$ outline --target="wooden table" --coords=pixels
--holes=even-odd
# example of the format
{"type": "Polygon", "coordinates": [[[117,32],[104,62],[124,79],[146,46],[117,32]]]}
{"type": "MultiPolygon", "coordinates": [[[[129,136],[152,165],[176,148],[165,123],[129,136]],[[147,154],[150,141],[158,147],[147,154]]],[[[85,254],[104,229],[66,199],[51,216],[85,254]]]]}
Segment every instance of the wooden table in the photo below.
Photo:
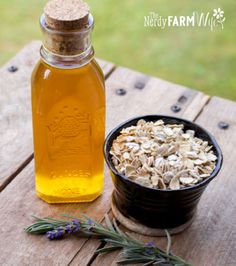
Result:
{"type": "MultiPolygon", "coordinates": [[[[100,244],[97,240],[91,239],[71,237],[61,241],[49,241],[45,238],[27,234],[23,232],[23,228],[32,223],[31,215],[46,216],[56,216],[61,213],[68,213],[75,215],[83,212],[97,220],[102,221],[105,213],[110,212],[110,198],[113,185],[106,167],[105,174],[105,187],[102,196],[92,203],[48,205],[36,197],[34,185],[34,168],[31,121],[30,92],[30,77],[32,69],[39,57],[38,53],[40,42],[34,41],[28,45],[11,60],[0,69],[0,197],[0,265],[42,265],[46,266],[63,265],[102,265],[106,266],[115,265],[119,254],[115,252],[107,255],[95,255],[94,253],[100,244]],[[8,68],[14,65],[17,69],[8,68]]],[[[219,175],[207,188],[200,202],[196,219],[188,229],[182,233],[172,237],[173,243],[172,251],[197,266],[223,266],[236,266],[236,260],[236,146],[236,103],[216,97],[211,97],[203,93],[125,68],[116,66],[109,62],[98,60],[106,77],[107,117],[107,132],[119,123],[134,116],[148,114],[167,114],[182,117],[196,122],[209,130],[217,139],[223,151],[224,159],[223,167],[219,175]],[[119,95],[119,89],[123,89],[123,95],[119,95]]],[[[147,241],[153,241],[161,246],[165,246],[165,238],[150,238],[134,234],[138,238],[147,241]]]]}

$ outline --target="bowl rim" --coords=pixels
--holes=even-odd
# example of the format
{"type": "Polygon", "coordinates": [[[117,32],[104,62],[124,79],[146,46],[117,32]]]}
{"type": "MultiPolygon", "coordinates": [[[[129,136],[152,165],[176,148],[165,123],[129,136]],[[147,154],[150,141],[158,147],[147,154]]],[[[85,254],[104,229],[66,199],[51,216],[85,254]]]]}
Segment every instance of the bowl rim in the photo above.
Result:
{"type": "Polygon", "coordinates": [[[104,157],[107,164],[109,168],[115,175],[132,184],[142,189],[150,191],[156,191],[166,193],[175,193],[179,191],[193,190],[204,186],[214,179],[215,176],[217,175],[221,168],[223,163],[223,155],[221,149],[216,140],[214,136],[207,130],[201,126],[194,122],[179,117],[164,115],[159,115],[152,114],[146,115],[138,116],[131,118],[119,124],[109,132],[105,140],[103,148],[104,157]],[[214,170],[209,177],[198,183],[192,186],[176,189],[170,190],[172,189],[159,189],[146,187],[139,184],[131,180],[125,175],[118,172],[109,158],[108,143],[110,142],[110,138],[118,131],[120,132],[123,128],[125,128],[128,123],[142,119],[146,120],[144,119],[149,117],[149,121],[155,121],[161,119],[174,119],[180,122],[182,121],[188,123],[197,127],[206,134],[208,135],[214,147],[217,152],[217,162],[214,170]]]}

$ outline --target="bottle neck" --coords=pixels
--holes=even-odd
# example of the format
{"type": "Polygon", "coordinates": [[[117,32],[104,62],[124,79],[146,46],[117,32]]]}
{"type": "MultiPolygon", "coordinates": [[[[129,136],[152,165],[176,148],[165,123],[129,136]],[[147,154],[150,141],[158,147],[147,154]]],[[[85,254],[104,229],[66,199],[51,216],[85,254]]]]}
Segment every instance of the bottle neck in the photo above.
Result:
{"type": "Polygon", "coordinates": [[[83,52],[77,55],[68,55],[70,56],[55,54],[50,51],[43,45],[42,45],[40,49],[40,54],[42,59],[45,63],[58,68],[64,68],[62,69],[68,68],[68,69],[81,67],[87,64],[93,59],[94,55],[94,50],[92,46],[90,46],[83,52]]]}
{"type": "Polygon", "coordinates": [[[88,17],[88,22],[85,26],[70,30],[68,29],[51,28],[46,22],[44,13],[40,19],[40,23],[43,34],[43,44],[40,50],[41,57],[43,61],[50,65],[55,66],[59,68],[75,68],[80,67],[86,64],[92,60],[94,55],[94,50],[91,43],[91,34],[94,24],[93,17],[90,13],[88,17]]]}

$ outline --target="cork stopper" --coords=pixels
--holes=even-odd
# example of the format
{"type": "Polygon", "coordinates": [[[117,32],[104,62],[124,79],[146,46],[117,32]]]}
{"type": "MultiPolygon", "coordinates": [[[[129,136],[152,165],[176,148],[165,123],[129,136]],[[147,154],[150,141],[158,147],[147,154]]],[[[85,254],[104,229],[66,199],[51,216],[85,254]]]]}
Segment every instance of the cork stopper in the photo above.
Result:
{"type": "Polygon", "coordinates": [[[62,30],[74,30],[79,29],[84,27],[88,24],[89,10],[90,12],[89,7],[86,3],[81,0],[50,0],[46,5],[44,9],[45,19],[46,23],[51,29],[62,30]]]}
{"type": "Polygon", "coordinates": [[[81,0],[50,0],[46,5],[44,9],[44,13],[41,18],[40,22],[44,35],[44,47],[51,52],[55,54],[62,55],[77,55],[82,53],[91,47],[91,38],[90,34],[93,27],[93,18],[90,12],[89,7],[86,3],[81,0]]]}

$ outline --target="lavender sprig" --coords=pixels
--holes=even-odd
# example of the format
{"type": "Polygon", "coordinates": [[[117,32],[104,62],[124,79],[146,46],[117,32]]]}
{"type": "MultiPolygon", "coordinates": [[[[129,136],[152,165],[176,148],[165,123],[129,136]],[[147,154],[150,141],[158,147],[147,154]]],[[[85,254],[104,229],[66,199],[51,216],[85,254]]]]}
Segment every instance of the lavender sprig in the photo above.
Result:
{"type": "Polygon", "coordinates": [[[62,238],[65,234],[70,234],[78,232],[80,228],[80,224],[79,220],[75,219],[76,220],[71,220],[73,221],[66,224],[68,225],[64,226],[55,227],[55,229],[51,230],[46,232],[46,237],[51,240],[56,239],[62,238]]]}
{"type": "Polygon", "coordinates": [[[166,231],[168,242],[166,252],[158,247],[152,242],[144,243],[136,239],[120,230],[115,220],[111,222],[107,214],[105,217],[106,227],[86,216],[79,218],[67,215],[62,216],[73,219],[72,221],[64,220],[59,220],[51,218],[42,218],[34,217],[36,221],[35,223],[25,229],[26,232],[33,234],[44,234],[50,240],[61,239],[67,235],[74,234],[98,237],[101,241],[107,244],[106,246],[97,250],[96,253],[106,253],[121,249],[121,259],[116,263],[125,265],[137,263],[141,263],[145,266],[150,265],[175,266],[192,266],[170,251],[171,240],[168,231],[166,231]]]}

